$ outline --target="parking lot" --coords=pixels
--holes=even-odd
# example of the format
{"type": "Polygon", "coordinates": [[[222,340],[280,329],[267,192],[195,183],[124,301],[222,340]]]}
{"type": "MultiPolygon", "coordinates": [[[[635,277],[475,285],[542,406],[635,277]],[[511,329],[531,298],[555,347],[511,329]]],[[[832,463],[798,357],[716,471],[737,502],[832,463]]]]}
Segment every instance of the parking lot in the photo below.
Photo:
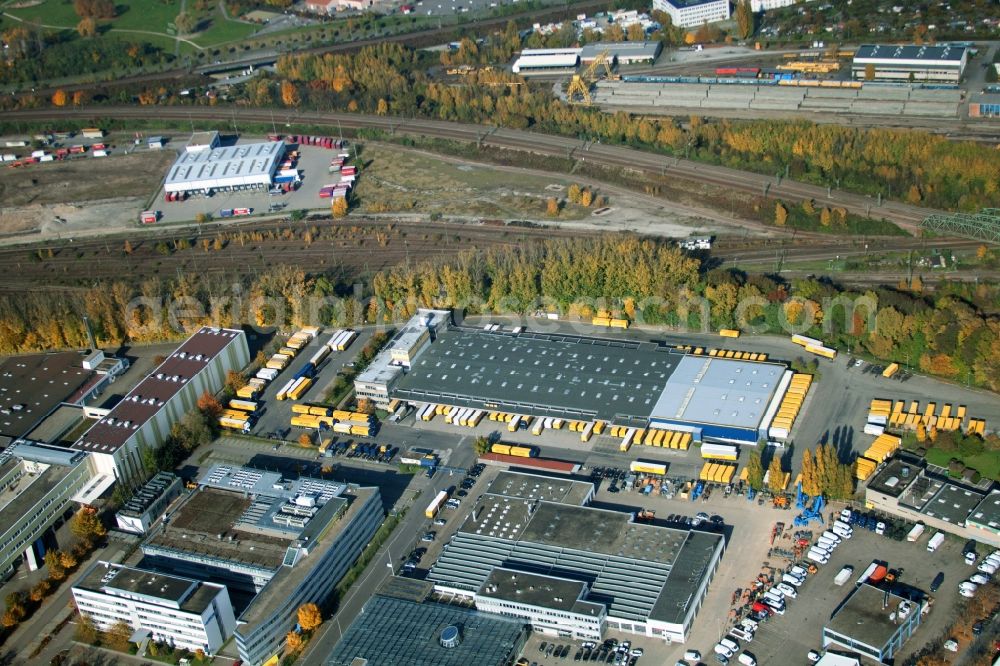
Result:
{"type": "MultiPolygon", "coordinates": [[[[331,159],[341,152],[354,153],[353,145],[342,150],[321,148],[317,146],[299,146],[300,157],[295,167],[301,174],[302,182],[298,190],[278,195],[271,195],[265,190],[251,190],[231,192],[215,192],[210,196],[192,195],[185,201],[165,202],[162,186],[151,206],[162,213],[161,222],[191,222],[199,213],[219,219],[221,209],[246,207],[252,209],[254,215],[267,214],[269,210],[287,212],[298,210],[327,209],[331,203],[329,199],[321,199],[318,195],[319,189],[330,182],[339,181],[339,176],[329,174],[328,169],[331,159]]],[[[263,142],[265,137],[242,136],[235,145],[263,142]]],[[[177,136],[168,145],[182,149],[189,137],[177,136]]]]}
{"type": "MultiPolygon", "coordinates": [[[[292,415],[291,408],[296,401],[289,400],[281,401],[276,400],[276,394],[289,379],[310,360],[322,345],[328,342],[334,328],[330,328],[314,339],[305,347],[298,354],[278,376],[268,384],[263,393],[258,399],[264,408],[252,430],[255,435],[266,436],[274,432],[278,438],[294,442],[304,430],[290,427],[290,422],[292,415]]],[[[346,351],[332,351],[322,363],[312,385],[299,402],[319,402],[335,381],[338,373],[346,364],[354,362],[358,354],[372,335],[373,329],[358,329],[358,336],[346,351]]]]}

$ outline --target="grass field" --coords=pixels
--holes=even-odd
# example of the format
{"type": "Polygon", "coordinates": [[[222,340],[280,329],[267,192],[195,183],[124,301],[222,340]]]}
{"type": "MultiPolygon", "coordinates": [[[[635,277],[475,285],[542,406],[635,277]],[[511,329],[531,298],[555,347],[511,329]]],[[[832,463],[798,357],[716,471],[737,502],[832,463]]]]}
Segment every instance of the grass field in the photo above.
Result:
{"type": "MultiPolygon", "coordinates": [[[[166,36],[168,27],[181,11],[181,0],[117,0],[118,15],[114,19],[99,22],[102,28],[111,28],[123,36],[128,36],[128,31],[137,31],[135,35],[167,50],[173,50],[174,38],[166,36]],[[163,33],[159,38],[142,33],[163,33]]],[[[187,37],[200,46],[209,47],[245,38],[257,30],[255,25],[227,19],[216,4],[210,9],[199,14],[199,32],[187,37]]],[[[27,22],[73,30],[81,18],[75,13],[72,0],[42,0],[36,4],[12,9],[11,4],[26,4],[8,2],[1,6],[6,12],[27,22]]],[[[191,2],[187,9],[191,12],[191,2]]]]}
{"type": "MultiPolygon", "coordinates": [[[[503,218],[545,218],[547,198],[564,199],[570,180],[553,175],[540,178],[532,175],[503,171],[491,166],[458,164],[421,153],[395,150],[388,146],[367,144],[361,156],[365,165],[355,193],[364,212],[417,212],[427,214],[458,215],[503,218]]],[[[558,219],[581,219],[589,215],[590,210],[567,202],[558,219]]]]}
{"type": "Polygon", "coordinates": [[[936,448],[929,448],[925,457],[932,464],[947,468],[951,459],[955,458],[963,462],[967,467],[975,469],[985,478],[1000,480],[1000,455],[995,451],[986,451],[975,455],[965,456],[958,452],[949,452],[936,448]]]}

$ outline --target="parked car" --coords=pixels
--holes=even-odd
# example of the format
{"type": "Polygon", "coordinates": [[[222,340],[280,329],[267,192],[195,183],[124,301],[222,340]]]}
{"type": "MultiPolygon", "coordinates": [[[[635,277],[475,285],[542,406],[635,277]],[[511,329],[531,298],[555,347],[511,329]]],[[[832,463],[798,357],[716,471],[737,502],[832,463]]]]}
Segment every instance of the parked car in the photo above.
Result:
{"type": "Polygon", "coordinates": [[[932,581],[930,585],[930,592],[936,592],[944,581],[945,576],[943,572],[939,572],[932,581]]]}

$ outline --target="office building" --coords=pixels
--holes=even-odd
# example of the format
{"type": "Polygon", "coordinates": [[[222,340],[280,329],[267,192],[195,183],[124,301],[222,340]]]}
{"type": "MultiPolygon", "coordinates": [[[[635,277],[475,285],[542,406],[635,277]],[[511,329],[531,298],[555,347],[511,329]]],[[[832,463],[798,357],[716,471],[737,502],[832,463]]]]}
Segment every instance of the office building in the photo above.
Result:
{"type": "Polygon", "coordinates": [[[142,547],[144,567],[226,585],[236,608],[235,642],[242,660],[249,666],[259,666],[282,651],[286,634],[297,624],[297,608],[306,603],[324,604],[336,585],[353,564],[380,525],[384,515],[378,489],[360,487],[305,477],[289,480],[274,472],[245,467],[215,464],[197,480],[199,488],[170,513],[168,520],[153,527],[142,547]]]}
{"type": "Polygon", "coordinates": [[[666,12],[670,16],[674,26],[686,28],[696,28],[706,23],[711,23],[730,19],[730,5],[729,0],[653,0],[653,8],[666,12]]]}
{"type": "Polygon", "coordinates": [[[119,529],[138,534],[145,534],[153,523],[161,517],[166,509],[183,491],[183,485],[180,478],[173,473],[161,471],[140,488],[125,504],[116,514],[116,521],[119,529]]]}
{"type": "Polygon", "coordinates": [[[833,615],[823,628],[822,635],[823,649],[832,645],[847,648],[877,662],[891,664],[906,640],[915,632],[921,621],[921,603],[907,599],[892,592],[863,582],[856,587],[835,611],[833,615]]]}
{"type": "Polygon", "coordinates": [[[90,566],[71,589],[78,613],[90,618],[99,630],[106,631],[120,621],[128,624],[136,634],[156,642],[193,651],[201,649],[208,655],[214,655],[235,630],[235,618],[227,590],[225,586],[99,561],[90,566]]]}

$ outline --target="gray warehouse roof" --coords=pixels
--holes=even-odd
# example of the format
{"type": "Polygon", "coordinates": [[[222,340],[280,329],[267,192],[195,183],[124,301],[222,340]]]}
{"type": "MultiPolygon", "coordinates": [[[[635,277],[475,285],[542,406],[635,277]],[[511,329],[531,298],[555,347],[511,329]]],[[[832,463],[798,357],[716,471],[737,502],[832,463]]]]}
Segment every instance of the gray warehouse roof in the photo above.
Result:
{"type": "Polygon", "coordinates": [[[571,417],[622,422],[659,418],[756,429],[785,369],[784,365],[685,355],[654,343],[553,334],[488,332],[477,329],[452,328],[444,332],[420,354],[407,374],[398,380],[391,396],[411,400],[510,411],[533,416],[571,417]]]}
{"type": "MultiPolygon", "coordinates": [[[[888,594],[888,603],[883,609],[883,602],[886,596],[884,591],[868,584],[861,584],[835,612],[833,616],[824,628],[881,651],[899,629],[898,625],[888,617],[896,609],[904,598],[892,593],[888,594]]],[[[919,608],[911,612],[919,613],[919,608]]]]}
{"type": "Polygon", "coordinates": [[[785,369],[779,364],[738,361],[692,355],[682,359],[652,411],[654,417],[706,424],[717,424],[741,427],[758,427],[785,369]]]}
{"type": "Polygon", "coordinates": [[[186,152],[181,154],[170,169],[166,178],[166,187],[203,183],[211,181],[217,182],[242,180],[272,176],[278,159],[283,153],[285,145],[281,142],[268,142],[215,148],[196,152],[186,152]]]}
{"type": "Polygon", "coordinates": [[[963,46],[903,45],[881,44],[877,45],[867,44],[858,47],[854,57],[855,61],[882,60],[891,61],[896,60],[903,61],[907,60],[930,61],[953,61],[957,65],[962,59],[967,49],[963,46]]]}
{"type": "Polygon", "coordinates": [[[586,583],[558,577],[535,574],[506,568],[497,567],[490,573],[477,595],[513,602],[565,611],[571,611],[579,598],[586,592],[586,583]]]}
{"type": "Polygon", "coordinates": [[[1000,530],[1000,490],[994,490],[982,500],[982,501],[972,512],[968,518],[968,522],[973,523],[996,530],[1000,530]]]}
{"type": "Polygon", "coordinates": [[[523,622],[456,606],[433,603],[421,603],[377,594],[366,603],[360,616],[352,623],[325,662],[327,666],[350,666],[361,663],[371,666],[499,666],[512,663],[522,644],[524,629],[523,622]],[[450,626],[459,629],[458,643],[453,647],[443,647],[440,642],[441,633],[450,626]]]}
{"type": "Polygon", "coordinates": [[[662,49],[662,44],[658,41],[642,42],[600,42],[588,44],[582,47],[580,55],[581,60],[592,60],[606,50],[613,56],[626,59],[645,58],[653,59],[657,57],[662,49]]]}
{"type": "Polygon", "coordinates": [[[572,413],[611,420],[616,414],[646,418],[682,356],[657,345],[604,339],[530,333],[512,334],[456,329],[439,333],[439,339],[422,352],[407,375],[399,380],[394,396],[419,400],[435,400],[460,405],[463,399],[486,406],[502,403],[530,414],[558,415],[572,413]]]}

